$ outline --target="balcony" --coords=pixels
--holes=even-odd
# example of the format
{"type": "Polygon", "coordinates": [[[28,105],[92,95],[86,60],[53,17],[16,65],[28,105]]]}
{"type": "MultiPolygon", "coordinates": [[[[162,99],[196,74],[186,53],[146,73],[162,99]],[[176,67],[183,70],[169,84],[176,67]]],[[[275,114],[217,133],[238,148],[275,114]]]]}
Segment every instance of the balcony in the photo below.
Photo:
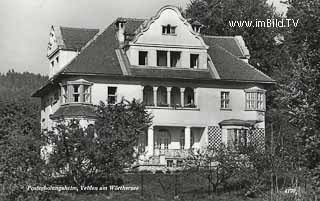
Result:
{"type": "Polygon", "coordinates": [[[160,109],[183,110],[199,110],[199,108],[197,104],[198,102],[198,96],[197,89],[195,89],[188,87],[184,88],[172,87],[166,87],[162,86],[156,87],[147,86],[143,87],[143,101],[147,108],[154,109],[160,109]]]}
{"type": "Polygon", "coordinates": [[[154,149],[154,156],[165,156],[165,158],[184,158],[188,156],[189,154],[189,150],[185,149],[154,149]]]}

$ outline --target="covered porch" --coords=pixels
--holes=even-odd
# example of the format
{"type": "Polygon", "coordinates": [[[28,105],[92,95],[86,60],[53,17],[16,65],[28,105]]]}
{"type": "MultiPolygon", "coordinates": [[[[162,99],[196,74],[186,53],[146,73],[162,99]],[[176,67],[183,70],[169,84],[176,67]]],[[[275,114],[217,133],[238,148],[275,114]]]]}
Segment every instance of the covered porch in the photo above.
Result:
{"type": "Polygon", "coordinates": [[[204,140],[204,127],[180,126],[152,126],[148,128],[146,139],[146,144],[145,149],[147,158],[149,158],[149,164],[170,166],[170,164],[176,164],[180,162],[184,158],[188,155],[190,149],[195,149],[200,148],[204,140]]]}

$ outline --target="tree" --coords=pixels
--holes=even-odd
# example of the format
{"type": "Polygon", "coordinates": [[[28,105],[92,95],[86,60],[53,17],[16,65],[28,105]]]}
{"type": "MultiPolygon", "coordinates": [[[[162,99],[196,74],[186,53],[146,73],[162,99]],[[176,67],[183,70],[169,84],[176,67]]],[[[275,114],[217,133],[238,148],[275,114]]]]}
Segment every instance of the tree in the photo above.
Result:
{"type": "Polygon", "coordinates": [[[251,64],[255,67],[270,75],[274,72],[274,68],[278,65],[279,51],[275,38],[281,33],[281,30],[270,27],[262,27],[230,26],[229,21],[253,21],[254,24],[256,20],[266,21],[280,17],[275,11],[274,7],[267,4],[267,0],[237,0],[239,1],[231,0],[192,0],[186,10],[186,17],[191,19],[192,21],[196,20],[203,24],[202,33],[204,34],[218,36],[229,36],[240,35],[244,37],[245,42],[248,47],[251,56],[249,62],[251,64]]]}
{"type": "Polygon", "coordinates": [[[145,109],[144,105],[135,100],[131,102],[123,100],[115,105],[106,105],[102,103],[98,105],[96,110],[97,118],[93,127],[83,128],[77,120],[64,121],[57,125],[53,131],[48,133],[48,140],[53,146],[53,150],[49,157],[48,164],[56,175],[65,179],[65,182],[79,186],[83,186],[92,184],[99,185],[104,184],[115,178],[118,174],[122,172],[124,168],[128,168],[136,160],[138,155],[137,150],[138,141],[141,136],[145,134],[146,129],[150,124],[152,119],[150,115],[145,109]]]}
{"type": "Polygon", "coordinates": [[[290,121],[297,129],[296,137],[302,150],[301,164],[308,169],[314,183],[318,188],[318,192],[320,185],[319,181],[320,169],[320,109],[319,105],[320,95],[320,42],[319,37],[320,23],[320,0],[313,1],[307,0],[295,1],[297,0],[288,0],[289,7],[287,15],[288,18],[299,19],[299,27],[290,27],[284,34],[284,44],[289,60],[286,66],[290,67],[290,71],[286,76],[279,91],[283,96],[282,103],[286,106],[289,115],[290,121]]]}
{"type": "Polygon", "coordinates": [[[218,189],[231,190],[238,186],[249,189],[257,188],[257,186],[252,186],[257,184],[258,178],[260,172],[256,171],[253,161],[250,161],[252,155],[243,154],[238,151],[230,149],[224,146],[219,147],[221,148],[215,150],[207,149],[191,151],[189,156],[185,160],[186,169],[192,172],[198,172],[202,176],[206,178],[208,182],[208,190],[209,196],[211,193],[211,188],[214,192],[219,193],[218,189]]]}
{"type": "Polygon", "coordinates": [[[44,183],[46,179],[46,177],[43,171],[44,162],[40,157],[40,148],[43,144],[38,123],[37,114],[30,103],[5,103],[1,102],[0,107],[0,153],[1,151],[0,160],[0,199],[5,201],[28,200],[32,200],[48,198],[44,192],[34,192],[28,191],[28,185],[33,187],[44,183]]]}

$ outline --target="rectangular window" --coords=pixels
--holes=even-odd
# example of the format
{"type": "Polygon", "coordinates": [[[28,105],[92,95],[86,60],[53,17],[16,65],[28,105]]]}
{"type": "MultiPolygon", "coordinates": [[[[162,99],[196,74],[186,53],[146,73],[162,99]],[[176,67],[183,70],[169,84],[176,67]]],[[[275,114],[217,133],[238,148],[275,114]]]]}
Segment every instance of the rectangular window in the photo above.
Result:
{"type": "Polygon", "coordinates": [[[199,66],[199,55],[197,54],[190,54],[190,68],[198,68],[199,66]]]}
{"type": "Polygon", "coordinates": [[[167,66],[167,51],[157,51],[157,66],[167,66]]]}
{"type": "Polygon", "coordinates": [[[171,26],[169,23],[168,25],[162,26],[162,34],[169,35],[175,35],[176,31],[176,26],[171,26]]]}
{"type": "Polygon", "coordinates": [[[56,63],[59,63],[59,57],[57,55],[56,59],[56,63]]]}
{"type": "Polygon", "coordinates": [[[72,96],[73,98],[73,102],[80,102],[80,85],[73,85],[73,92],[72,96]]]}
{"type": "Polygon", "coordinates": [[[167,167],[173,167],[173,160],[167,160],[167,167]]]}
{"type": "Polygon", "coordinates": [[[108,87],[108,104],[116,104],[117,99],[117,95],[116,93],[117,91],[117,87],[108,87]]]}
{"type": "Polygon", "coordinates": [[[230,109],[230,92],[221,92],[221,109],[230,109]]]}
{"type": "Polygon", "coordinates": [[[54,61],[55,60],[51,61],[51,67],[54,67],[54,61]]]}
{"type": "Polygon", "coordinates": [[[265,96],[264,92],[246,92],[245,96],[246,98],[246,110],[265,110],[265,96]]]}
{"type": "Polygon", "coordinates": [[[142,66],[148,65],[148,61],[147,60],[148,56],[148,52],[144,51],[139,51],[139,65],[144,65],[142,66]]]}
{"type": "Polygon", "coordinates": [[[248,137],[249,130],[247,129],[228,129],[227,132],[228,136],[227,137],[227,143],[228,147],[234,148],[238,148],[239,146],[246,147],[248,144],[248,137]]]}
{"type": "Polygon", "coordinates": [[[181,67],[181,63],[180,60],[181,56],[181,52],[170,52],[170,66],[173,67],[181,67]]]}

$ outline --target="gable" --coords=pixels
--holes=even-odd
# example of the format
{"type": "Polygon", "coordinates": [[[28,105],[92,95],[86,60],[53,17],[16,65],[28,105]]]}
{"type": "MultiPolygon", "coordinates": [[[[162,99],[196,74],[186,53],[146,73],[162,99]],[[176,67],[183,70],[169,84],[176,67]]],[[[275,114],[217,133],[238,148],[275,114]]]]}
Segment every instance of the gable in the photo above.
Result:
{"type": "Polygon", "coordinates": [[[170,6],[166,6],[159,10],[155,17],[151,18],[135,37],[130,45],[164,46],[183,47],[190,48],[207,49],[206,45],[198,33],[194,32],[190,24],[184,19],[179,11],[176,7],[170,6]],[[168,25],[175,28],[174,34],[163,34],[163,27],[168,25]]]}
{"type": "Polygon", "coordinates": [[[47,56],[50,57],[57,51],[61,49],[73,51],[80,51],[81,48],[99,32],[99,29],[92,29],[78,28],[64,27],[56,26],[52,26],[51,28],[48,45],[47,52],[47,56]]]}
{"type": "Polygon", "coordinates": [[[64,46],[64,45],[61,34],[60,29],[59,27],[51,26],[51,28],[49,36],[49,40],[47,50],[47,56],[51,55],[53,53],[59,49],[59,48],[64,46]]]}

